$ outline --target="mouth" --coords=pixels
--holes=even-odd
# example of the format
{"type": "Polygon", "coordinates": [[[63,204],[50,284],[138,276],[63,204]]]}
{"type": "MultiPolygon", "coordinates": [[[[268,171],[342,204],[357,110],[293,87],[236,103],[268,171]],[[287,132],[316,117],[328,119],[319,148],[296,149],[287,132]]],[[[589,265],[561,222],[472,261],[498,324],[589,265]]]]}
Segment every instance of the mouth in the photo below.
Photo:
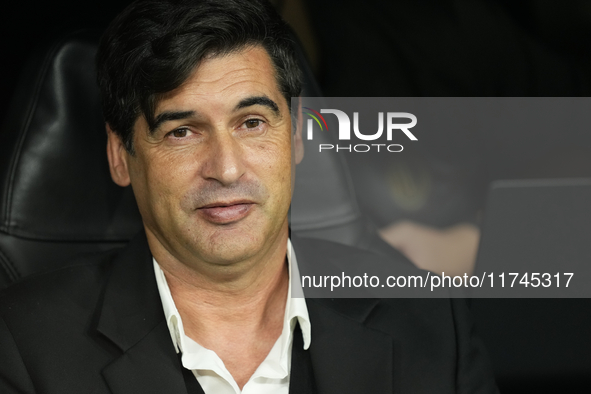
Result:
{"type": "Polygon", "coordinates": [[[217,202],[205,205],[197,209],[197,212],[206,220],[212,223],[219,224],[228,224],[239,221],[248,215],[254,205],[254,202],[246,200],[238,200],[240,201],[226,202],[217,202]]]}

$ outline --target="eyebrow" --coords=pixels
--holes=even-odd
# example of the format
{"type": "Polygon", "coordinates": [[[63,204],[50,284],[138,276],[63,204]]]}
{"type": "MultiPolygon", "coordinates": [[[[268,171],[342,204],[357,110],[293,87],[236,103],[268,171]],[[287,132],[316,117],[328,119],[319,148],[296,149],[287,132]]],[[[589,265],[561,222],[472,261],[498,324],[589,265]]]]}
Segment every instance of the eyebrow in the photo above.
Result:
{"type": "Polygon", "coordinates": [[[180,120],[186,119],[195,116],[195,111],[165,111],[156,116],[153,122],[149,125],[149,130],[151,134],[154,134],[162,124],[169,121],[180,120]]]}
{"type": "MultiPolygon", "coordinates": [[[[149,126],[149,130],[150,134],[154,134],[164,122],[187,119],[196,116],[196,111],[164,111],[156,116],[153,122],[149,126]]],[[[272,100],[266,96],[255,96],[242,99],[233,110],[237,110],[255,105],[261,105],[271,109],[276,116],[281,117],[278,105],[272,100]]]]}
{"type": "Polygon", "coordinates": [[[259,105],[264,106],[272,110],[276,116],[281,117],[281,113],[280,113],[278,105],[272,100],[266,96],[255,96],[246,98],[242,100],[236,105],[235,110],[237,110],[251,106],[255,105],[259,105]]]}

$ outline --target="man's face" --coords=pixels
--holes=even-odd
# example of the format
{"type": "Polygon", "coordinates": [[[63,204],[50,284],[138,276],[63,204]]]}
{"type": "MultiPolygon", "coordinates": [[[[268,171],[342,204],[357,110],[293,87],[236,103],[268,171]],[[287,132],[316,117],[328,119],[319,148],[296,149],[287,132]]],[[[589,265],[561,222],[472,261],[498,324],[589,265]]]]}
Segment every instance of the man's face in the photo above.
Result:
{"type": "Polygon", "coordinates": [[[114,133],[109,132],[109,159],[114,180],[121,185],[131,182],[143,219],[151,249],[157,260],[171,257],[187,265],[205,264],[226,265],[250,259],[263,259],[281,247],[287,236],[287,214],[291,197],[292,143],[291,121],[287,102],[279,90],[270,58],[262,47],[252,47],[227,55],[205,59],[182,86],[166,94],[158,103],[155,113],[156,127],[150,129],[145,119],[141,116],[134,125],[134,157],[127,153],[114,133]]]}

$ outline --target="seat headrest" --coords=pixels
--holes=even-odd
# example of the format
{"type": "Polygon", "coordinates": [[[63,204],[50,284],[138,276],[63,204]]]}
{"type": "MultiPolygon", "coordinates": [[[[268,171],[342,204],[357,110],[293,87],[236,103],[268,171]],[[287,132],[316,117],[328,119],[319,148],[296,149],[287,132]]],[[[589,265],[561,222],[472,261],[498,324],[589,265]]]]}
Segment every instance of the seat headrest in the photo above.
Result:
{"type": "Polygon", "coordinates": [[[0,183],[1,187],[0,218],[0,230],[12,235],[34,240],[81,241],[116,241],[127,240],[141,228],[141,221],[131,189],[118,187],[111,181],[106,156],[106,135],[100,108],[99,95],[95,80],[94,58],[99,34],[88,32],[78,32],[54,43],[24,74],[14,101],[0,136],[0,183]]]}

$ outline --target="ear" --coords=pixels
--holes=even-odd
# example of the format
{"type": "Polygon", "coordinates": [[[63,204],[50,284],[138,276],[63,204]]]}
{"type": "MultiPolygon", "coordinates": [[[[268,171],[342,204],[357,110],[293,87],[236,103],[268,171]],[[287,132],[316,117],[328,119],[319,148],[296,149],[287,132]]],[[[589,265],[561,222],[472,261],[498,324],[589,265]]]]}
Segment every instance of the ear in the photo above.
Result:
{"type": "Polygon", "coordinates": [[[108,123],[106,125],[106,130],[108,139],[107,144],[107,155],[109,163],[110,173],[113,180],[117,185],[124,187],[130,185],[130,179],[128,165],[129,155],[121,139],[110,127],[108,123]]]}
{"type": "Polygon", "coordinates": [[[304,156],[304,147],[302,137],[303,116],[302,113],[302,100],[300,96],[299,100],[297,116],[297,121],[296,130],[294,134],[294,138],[293,142],[295,149],[295,163],[298,164],[301,162],[304,156]]]}

